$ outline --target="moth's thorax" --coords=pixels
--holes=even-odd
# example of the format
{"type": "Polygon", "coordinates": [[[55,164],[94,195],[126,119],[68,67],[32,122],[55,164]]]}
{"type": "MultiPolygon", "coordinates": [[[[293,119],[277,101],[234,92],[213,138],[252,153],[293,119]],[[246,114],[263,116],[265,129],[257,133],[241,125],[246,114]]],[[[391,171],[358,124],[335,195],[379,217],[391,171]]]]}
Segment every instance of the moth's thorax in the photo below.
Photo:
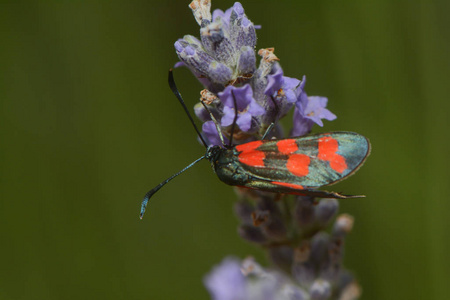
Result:
{"type": "Polygon", "coordinates": [[[229,149],[225,149],[218,146],[215,146],[208,148],[206,158],[210,159],[211,166],[215,173],[216,173],[220,180],[230,185],[241,185],[248,180],[248,176],[237,161],[237,154],[235,148],[229,149]]]}

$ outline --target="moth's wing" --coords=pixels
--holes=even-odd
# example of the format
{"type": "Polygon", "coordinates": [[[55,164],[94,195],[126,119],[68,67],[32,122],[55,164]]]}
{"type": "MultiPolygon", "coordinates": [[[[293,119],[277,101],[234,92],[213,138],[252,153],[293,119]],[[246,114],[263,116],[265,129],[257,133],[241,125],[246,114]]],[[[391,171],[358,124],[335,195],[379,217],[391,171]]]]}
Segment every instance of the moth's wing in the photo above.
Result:
{"type": "MultiPolygon", "coordinates": [[[[235,148],[238,163],[253,179],[253,183],[248,182],[247,187],[260,188],[251,186],[256,182],[273,183],[281,189],[287,189],[287,184],[308,189],[332,184],[342,180],[356,172],[366,159],[370,152],[370,144],[367,138],[359,134],[351,132],[332,132],[300,137],[278,140],[258,141],[240,145],[235,148]]],[[[268,190],[267,186],[261,189],[268,190]]],[[[277,192],[275,188],[270,189],[277,192]]]]}
{"type": "Polygon", "coordinates": [[[242,187],[254,189],[267,191],[277,193],[316,197],[325,198],[347,199],[350,198],[359,198],[366,197],[363,195],[344,195],[333,191],[329,191],[306,188],[300,185],[281,182],[260,180],[249,181],[246,185],[240,186],[242,187]]]}

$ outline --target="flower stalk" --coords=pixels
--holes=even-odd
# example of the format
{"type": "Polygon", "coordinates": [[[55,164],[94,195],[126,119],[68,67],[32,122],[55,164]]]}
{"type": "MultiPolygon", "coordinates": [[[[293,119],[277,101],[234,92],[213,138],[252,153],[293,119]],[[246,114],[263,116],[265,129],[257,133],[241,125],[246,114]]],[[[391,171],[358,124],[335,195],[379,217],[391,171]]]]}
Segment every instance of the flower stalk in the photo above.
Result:
{"type": "MultiPolygon", "coordinates": [[[[225,11],[218,9],[211,12],[211,0],[195,0],[189,5],[200,28],[200,39],[188,34],[174,43],[175,49],[180,61],[176,66],[186,66],[204,87],[200,94],[200,101],[194,108],[196,116],[202,121],[202,134],[209,146],[217,145],[222,146],[232,140],[234,146],[256,140],[300,136],[310,133],[314,125],[324,126],[323,119],[332,121],[337,117],[327,109],[327,98],[319,96],[308,96],[305,90],[306,77],[298,78],[286,77],[273,47],[255,50],[257,40],[256,27],[246,15],[243,6],[238,2],[225,11]],[[278,122],[293,109],[292,128],[287,133],[278,122]],[[220,140],[219,129],[226,140],[220,140]]],[[[240,261],[228,257],[206,277],[205,283],[213,299],[357,299],[361,291],[353,276],[342,265],[345,239],[353,226],[353,218],[345,214],[338,215],[339,204],[336,199],[319,199],[303,196],[289,197],[282,195],[235,187],[238,199],[234,206],[235,212],[241,223],[237,232],[243,239],[260,247],[266,251],[272,264],[270,268],[263,268],[251,258],[240,261]]]]}

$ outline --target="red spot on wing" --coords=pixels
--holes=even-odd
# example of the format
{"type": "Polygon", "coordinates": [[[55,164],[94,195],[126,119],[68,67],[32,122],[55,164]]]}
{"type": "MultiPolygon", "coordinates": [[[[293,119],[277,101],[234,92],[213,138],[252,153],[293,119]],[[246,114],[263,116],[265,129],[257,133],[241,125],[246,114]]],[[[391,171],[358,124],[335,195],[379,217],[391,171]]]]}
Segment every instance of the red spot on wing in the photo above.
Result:
{"type": "Polygon", "coordinates": [[[241,163],[254,167],[264,167],[264,163],[265,153],[261,151],[257,151],[256,149],[263,144],[263,141],[255,141],[236,146],[235,149],[240,152],[242,152],[238,155],[238,159],[241,163]]]}
{"type": "Polygon", "coordinates": [[[339,173],[343,173],[347,169],[347,165],[345,159],[341,154],[337,154],[338,148],[338,141],[331,137],[323,137],[319,139],[318,148],[318,158],[329,162],[332,169],[339,173]]]}
{"type": "Polygon", "coordinates": [[[309,171],[310,159],[310,157],[304,154],[291,154],[288,159],[286,164],[287,170],[293,174],[293,175],[302,177],[308,175],[309,171]]]}
{"type": "Polygon", "coordinates": [[[298,146],[295,141],[294,139],[286,139],[278,141],[276,145],[277,145],[279,152],[280,152],[287,155],[292,153],[298,150],[298,146]]]}
{"type": "Polygon", "coordinates": [[[264,167],[264,163],[265,153],[261,151],[252,150],[250,151],[246,151],[239,154],[238,158],[241,163],[254,167],[264,167]]]}
{"type": "Polygon", "coordinates": [[[263,141],[259,140],[260,141],[255,141],[239,145],[235,147],[237,151],[242,152],[254,150],[259,147],[259,146],[263,144],[263,141]]]}
{"type": "Polygon", "coordinates": [[[288,187],[294,189],[299,189],[301,190],[305,188],[301,185],[289,183],[281,182],[279,182],[274,181],[270,183],[281,186],[288,187]]]}

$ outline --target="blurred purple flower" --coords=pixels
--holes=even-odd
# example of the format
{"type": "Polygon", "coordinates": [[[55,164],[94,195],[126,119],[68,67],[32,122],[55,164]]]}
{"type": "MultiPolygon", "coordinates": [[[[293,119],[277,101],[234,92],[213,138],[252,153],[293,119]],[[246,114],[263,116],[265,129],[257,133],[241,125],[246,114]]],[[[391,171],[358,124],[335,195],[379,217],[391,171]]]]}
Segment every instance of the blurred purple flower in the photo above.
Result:
{"type": "Polygon", "coordinates": [[[307,292],[281,273],[273,270],[269,271],[264,269],[255,262],[252,258],[248,258],[241,262],[233,258],[226,258],[207,275],[204,282],[211,295],[213,300],[307,300],[307,292]]]}
{"type": "Polygon", "coordinates": [[[214,300],[246,300],[247,291],[245,278],[241,271],[239,261],[232,258],[228,258],[223,260],[221,264],[215,267],[207,276],[204,280],[205,285],[214,300]]]}

